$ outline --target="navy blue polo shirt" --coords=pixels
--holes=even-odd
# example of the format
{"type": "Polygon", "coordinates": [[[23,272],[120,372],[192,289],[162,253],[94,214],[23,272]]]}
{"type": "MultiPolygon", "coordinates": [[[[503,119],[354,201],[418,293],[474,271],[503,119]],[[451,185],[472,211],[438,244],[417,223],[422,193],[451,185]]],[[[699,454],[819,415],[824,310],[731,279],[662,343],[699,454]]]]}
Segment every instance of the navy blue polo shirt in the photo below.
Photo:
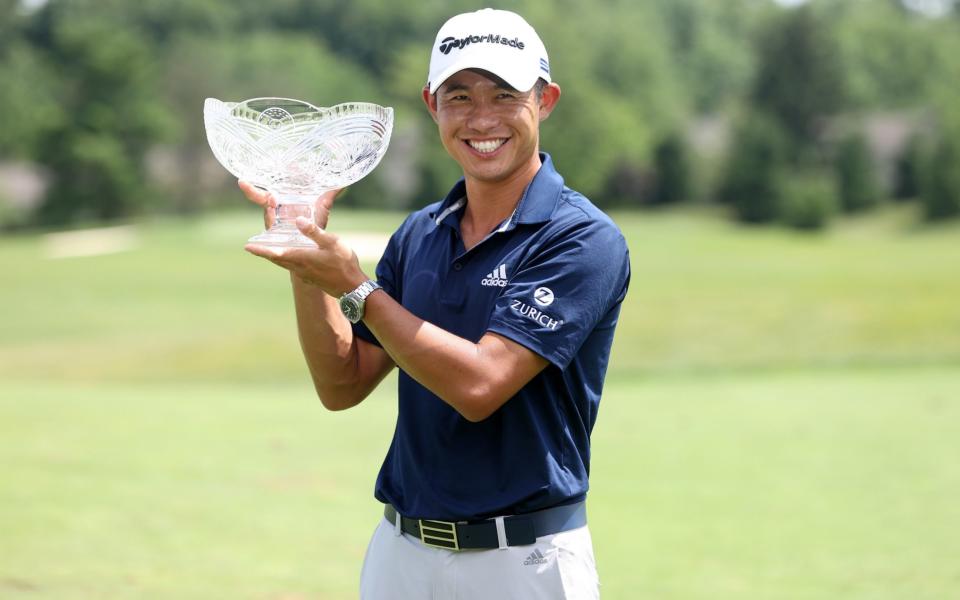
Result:
{"type": "MultiPolygon", "coordinates": [[[[548,366],[487,419],[474,424],[402,371],[399,375],[397,428],[376,482],[376,499],[394,505],[404,516],[450,520],[469,519],[528,512],[585,499],[588,486],[590,435],[595,422],[615,328],[630,276],[628,248],[616,224],[580,194],[566,187],[548,155],[540,154],[544,164],[525,191],[512,216],[479,244],[465,252],[459,225],[466,203],[464,181],[459,181],[445,199],[410,215],[392,237],[376,271],[379,285],[414,315],[475,343],[488,331],[507,337],[549,360],[548,366]]],[[[360,338],[379,344],[362,322],[354,328],[360,338]]]]}

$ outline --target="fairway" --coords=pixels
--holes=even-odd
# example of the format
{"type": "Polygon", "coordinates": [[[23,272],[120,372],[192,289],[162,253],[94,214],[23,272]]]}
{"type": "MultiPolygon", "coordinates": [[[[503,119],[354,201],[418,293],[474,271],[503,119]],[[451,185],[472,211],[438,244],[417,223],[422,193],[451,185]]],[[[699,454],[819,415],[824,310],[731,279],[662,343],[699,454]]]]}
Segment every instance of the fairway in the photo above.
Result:
{"type": "MultiPolygon", "coordinates": [[[[944,599],[960,589],[960,362],[960,228],[917,229],[896,211],[843,225],[824,237],[746,229],[687,212],[617,215],[630,243],[634,275],[594,436],[590,516],[605,599],[714,599],[944,599]]],[[[103,598],[318,600],[355,598],[360,564],[378,512],[372,485],[395,422],[393,377],[362,405],[346,413],[326,413],[312,394],[296,341],[288,282],[283,272],[242,252],[242,242],[257,229],[257,215],[248,212],[198,220],[140,223],[117,254],[49,259],[47,239],[33,235],[0,240],[0,268],[5,273],[0,315],[0,598],[76,599],[103,598]]],[[[388,233],[401,215],[342,212],[331,230],[388,233]]]]}

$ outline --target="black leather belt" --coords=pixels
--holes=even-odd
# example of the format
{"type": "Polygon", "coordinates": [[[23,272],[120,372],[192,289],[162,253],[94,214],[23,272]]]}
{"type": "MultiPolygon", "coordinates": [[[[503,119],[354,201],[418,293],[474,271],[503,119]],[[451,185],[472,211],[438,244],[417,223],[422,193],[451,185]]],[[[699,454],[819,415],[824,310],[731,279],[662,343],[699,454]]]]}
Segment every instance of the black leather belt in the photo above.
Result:
{"type": "MultiPolygon", "coordinates": [[[[419,539],[426,545],[450,550],[473,549],[491,549],[500,547],[497,530],[496,519],[454,522],[425,519],[415,519],[401,516],[401,531],[419,539]]],[[[574,504],[559,506],[527,514],[508,516],[503,518],[506,545],[511,546],[531,545],[539,537],[573,529],[586,525],[586,513],[584,501],[574,504]]],[[[384,516],[392,524],[396,523],[397,513],[393,506],[386,504],[384,510],[384,516]]]]}

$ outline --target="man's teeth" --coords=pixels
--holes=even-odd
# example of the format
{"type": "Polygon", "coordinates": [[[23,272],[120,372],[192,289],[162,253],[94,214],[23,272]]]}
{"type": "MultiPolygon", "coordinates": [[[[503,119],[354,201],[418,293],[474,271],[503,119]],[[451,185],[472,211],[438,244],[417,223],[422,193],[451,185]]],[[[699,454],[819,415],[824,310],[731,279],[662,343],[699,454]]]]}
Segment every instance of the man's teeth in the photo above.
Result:
{"type": "Polygon", "coordinates": [[[492,153],[505,143],[506,139],[499,139],[497,140],[489,140],[481,141],[469,140],[468,144],[477,151],[483,153],[492,153]]]}

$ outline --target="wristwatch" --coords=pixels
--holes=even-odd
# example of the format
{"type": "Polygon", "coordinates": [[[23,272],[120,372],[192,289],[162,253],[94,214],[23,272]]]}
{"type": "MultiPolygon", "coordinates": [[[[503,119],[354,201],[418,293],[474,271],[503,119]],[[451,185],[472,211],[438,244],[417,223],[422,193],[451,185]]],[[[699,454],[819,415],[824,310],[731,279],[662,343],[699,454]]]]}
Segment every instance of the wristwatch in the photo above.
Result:
{"type": "Polygon", "coordinates": [[[343,294],[339,299],[339,305],[342,312],[351,323],[357,323],[363,319],[366,298],[374,291],[382,288],[379,284],[372,280],[367,280],[361,284],[353,291],[343,294]]]}

